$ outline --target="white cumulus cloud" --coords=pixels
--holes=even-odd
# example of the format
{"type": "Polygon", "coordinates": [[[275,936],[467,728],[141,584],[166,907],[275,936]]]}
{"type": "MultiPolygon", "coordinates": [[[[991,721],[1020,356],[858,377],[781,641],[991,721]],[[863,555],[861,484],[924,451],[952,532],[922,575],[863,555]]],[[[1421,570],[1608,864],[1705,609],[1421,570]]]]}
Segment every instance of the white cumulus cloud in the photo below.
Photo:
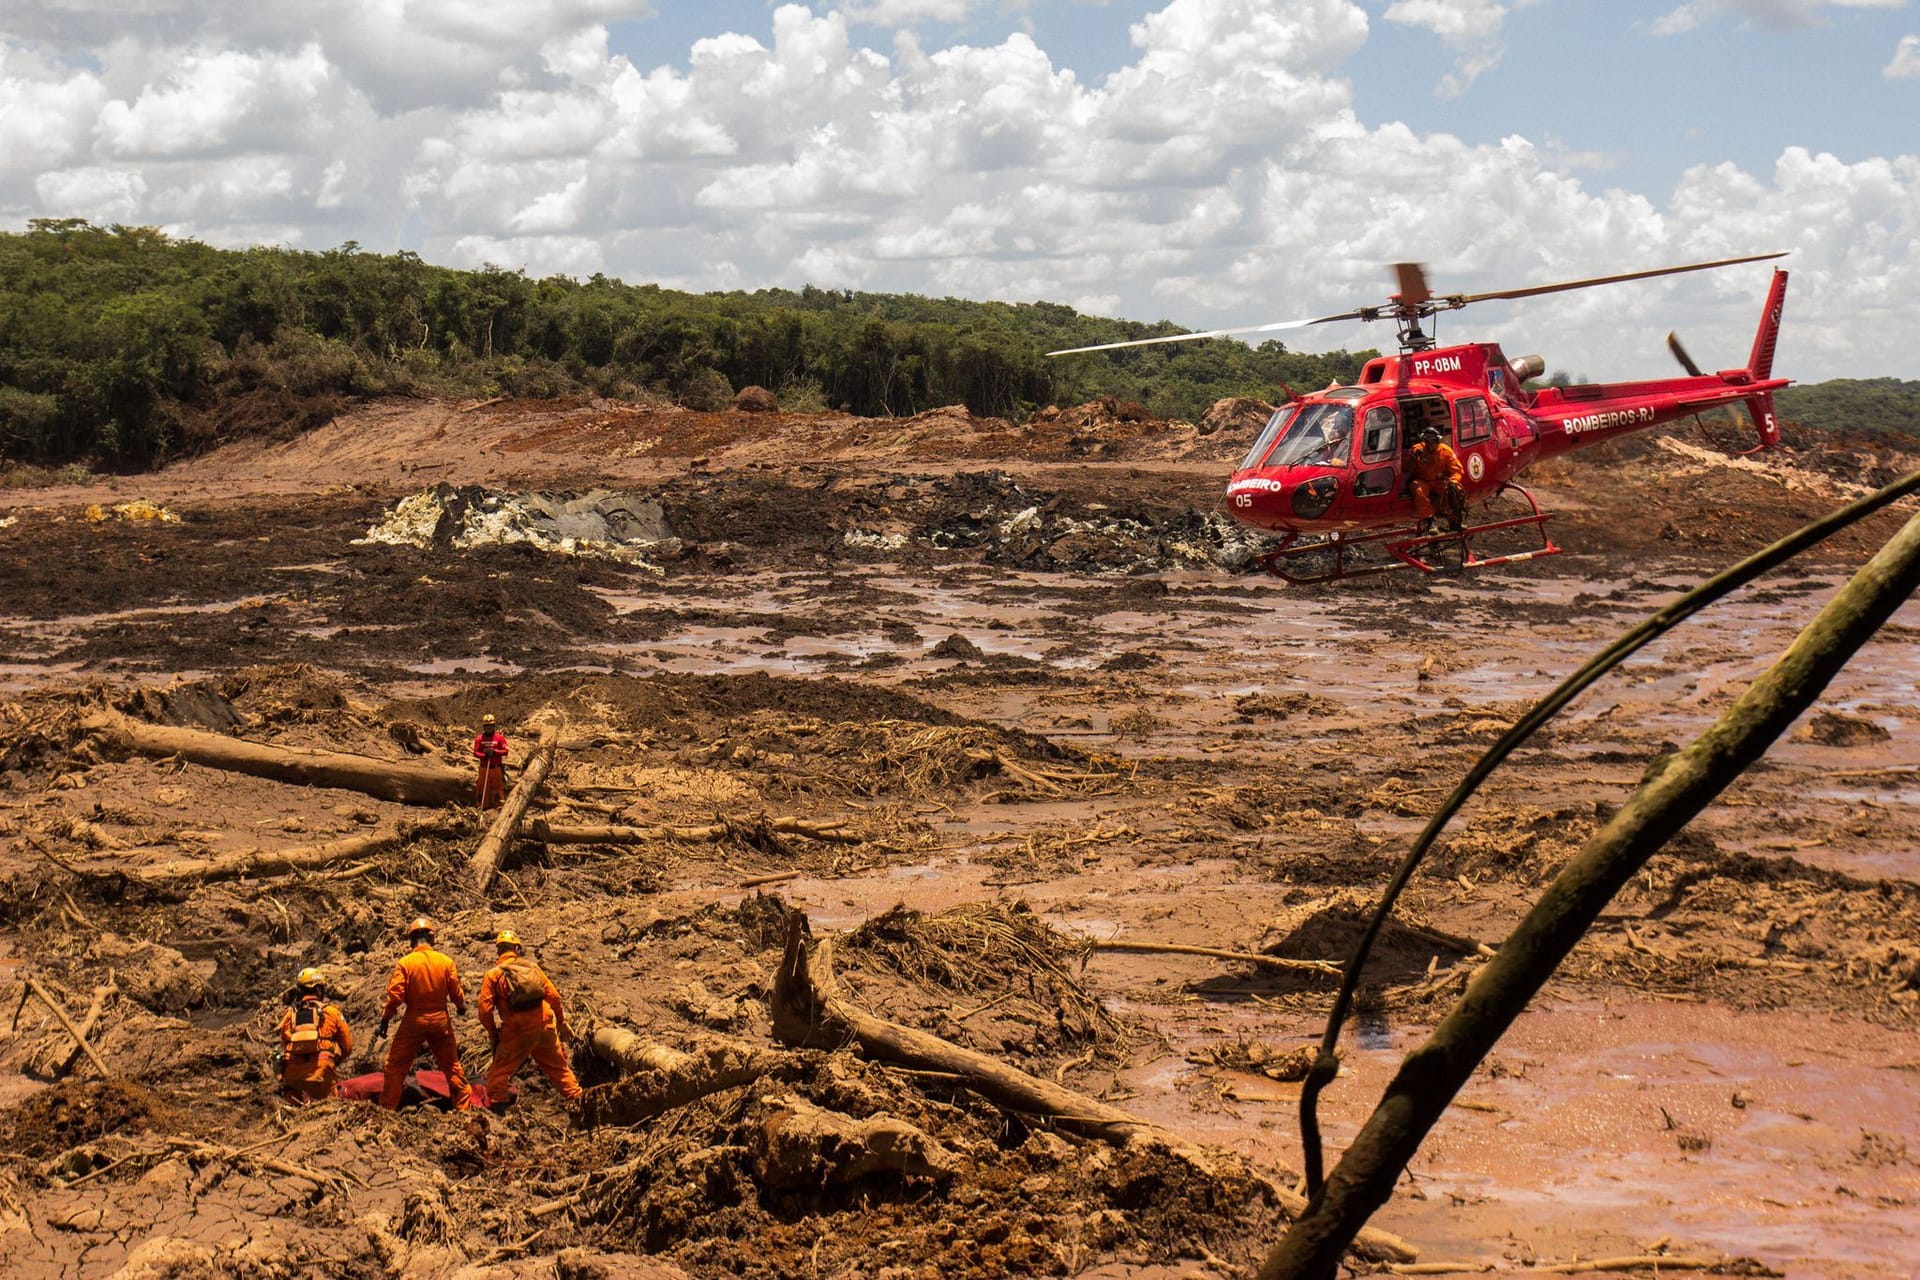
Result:
{"type": "Polygon", "coordinates": [[[1674,35],[1693,30],[1717,17],[1737,18],[1758,29],[1780,31],[1802,30],[1818,26],[1825,22],[1831,9],[1897,9],[1905,4],[1907,0],[1689,0],[1654,21],[1651,28],[1655,34],[1674,35]]]}
{"type": "Polygon", "coordinates": [[[1506,52],[1501,32],[1510,7],[1499,0],[1395,0],[1382,15],[1388,21],[1433,32],[1458,56],[1455,67],[1441,81],[1437,91],[1445,97],[1460,97],[1480,74],[1498,64],[1506,52]]]}
{"type": "Polygon", "coordinates": [[[1881,74],[1889,79],[1903,79],[1920,78],[1920,35],[1908,34],[1900,39],[1893,57],[1881,74]]]}
{"type": "MultiPolygon", "coordinates": [[[[1914,298],[1920,297],[1920,161],[1912,155],[1842,161],[1813,149],[1784,147],[1764,172],[1704,163],[1662,197],[1583,184],[1549,140],[1517,127],[1493,144],[1366,118],[1346,70],[1367,48],[1369,9],[1354,0],[1165,0],[1131,25],[1125,64],[1089,80],[1025,32],[939,44],[927,33],[963,8],[971,31],[1022,7],[999,0],[778,4],[757,25],[656,55],[622,54],[608,24],[648,12],[642,0],[344,0],[336,7],[157,0],[47,0],[0,15],[0,218],[15,227],[41,215],[153,224],[212,242],[409,249],[434,262],[582,276],[598,272],[692,290],[814,284],[1067,304],[1208,328],[1316,315],[1386,300],[1390,262],[1425,261],[1437,289],[1475,292],[1773,249],[1794,251],[1782,370],[1913,375],[1914,298]],[[901,26],[878,52],[866,23],[901,26]]],[[[1640,376],[1665,369],[1661,338],[1678,327],[1702,359],[1728,365],[1747,348],[1766,267],[1487,306],[1446,320],[1445,338],[1486,337],[1592,376],[1640,376]]],[[[1453,55],[1460,88],[1504,41],[1515,0],[1392,0],[1382,18],[1431,32],[1453,55]]],[[[1832,6],[1699,0],[1686,13],[1779,24],[1832,6]]],[[[1353,325],[1286,335],[1302,347],[1390,344],[1384,328],[1353,325]]]]}

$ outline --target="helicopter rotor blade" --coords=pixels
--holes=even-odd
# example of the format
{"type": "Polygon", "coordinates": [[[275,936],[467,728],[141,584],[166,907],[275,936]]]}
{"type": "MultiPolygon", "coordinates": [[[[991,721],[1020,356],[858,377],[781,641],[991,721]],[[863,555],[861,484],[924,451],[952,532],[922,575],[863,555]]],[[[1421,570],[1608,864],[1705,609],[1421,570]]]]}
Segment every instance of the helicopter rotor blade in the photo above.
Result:
{"type": "Polygon", "coordinates": [[[1352,319],[1367,319],[1378,313],[1378,308],[1364,308],[1351,312],[1315,318],[1180,334],[1049,351],[1045,356],[1053,356],[1201,340],[1230,335],[1272,332],[1352,319]]]}
{"type": "Polygon", "coordinates": [[[1772,253],[1739,257],[1545,285],[1467,295],[1450,295],[1446,300],[1451,309],[1471,303],[1485,300],[1522,298],[1607,284],[1637,280],[1772,259],[1786,256],[1785,251],[1772,253]]]}
{"type": "Polygon", "coordinates": [[[1666,340],[1669,349],[1686,372],[1695,377],[1706,376],[1682,345],[1675,332],[1670,331],[1666,340]]]}
{"type": "Polygon", "coordinates": [[[1433,297],[1427,282],[1422,264],[1414,263],[1396,263],[1394,267],[1400,289],[1393,300],[1405,308],[1416,308],[1433,297]]]}

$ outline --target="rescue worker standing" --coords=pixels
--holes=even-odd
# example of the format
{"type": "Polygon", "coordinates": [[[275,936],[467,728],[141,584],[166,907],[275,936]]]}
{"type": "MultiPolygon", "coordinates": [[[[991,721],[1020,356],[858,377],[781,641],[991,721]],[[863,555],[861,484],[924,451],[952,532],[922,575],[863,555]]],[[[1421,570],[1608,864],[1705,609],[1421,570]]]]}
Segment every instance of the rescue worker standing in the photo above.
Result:
{"type": "Polygon", "coordinates": [[[568,1103],[578,1099],[583,1092],[560,1045],[572,1040],[559,993],[539,967],[521,955],[522,945],[514,930],[502,930],[495,939],[500,959],[484,977],[479,994],[479,1017],[492,1045],[492,1062],[485,1082],[491,1108],[502,1108],[510,1079],[529,1057],[568,1103]]]}
{"type": "Polygon", "coordinates": [[[405,1012],[386,1056],[380,1105],[389,1110],[397,1109],[407,1075],[422,1045],[430,1049],[437,1066],[446,1075],[449,1097],[456,1110],[471,1106],[471,1093],[459,1061],[458,1050],[447,1008],[450,1002],[462,1017],[466,1014],[466,1000],[453,959],[434,949],[435,926],[427,917],[416,917],[407,931],[413,949],[398,962],[388,984],[387,999],[376,1038],[385,1038],[394,1015],[404,1004],[405,1012]]]}
{"type": "Polygon", "coordinates": [[[482,716],[481,728],[473,743],[472,752],[478,761],[478,806],[483,810],[499,807],[503,801],[505,790],[505,762],[509,750],[506,736],[499,730],[495,717],[489,713],[482,716]]]}
{"type": "Polygon", "coordinates": [[[329,993],[318,969],[302,968],[292,989],[288,991],[289,1004],[278,1025],[283,1057],[280,1082],[282,1096],[302,1103],[333,1098],[337,1088],[336,1062],[352,1053],[353,1037],[342,1013],[328,998],[329,993]]]}
{"type": "Polygon", "coordinates": [[[1414,501],[1415,515],[1420,520],[1422,532],[1431,532],[1436,514],[1443,517],[1452,531],[1459,532],[1463,522],[1464,498],[1461,486],[1464,472],[1457,455],[1443,440],[1437,427],[1428,426],[1419,435],[1418,442],[1410,452],[1410,490],[1414,501]]]}

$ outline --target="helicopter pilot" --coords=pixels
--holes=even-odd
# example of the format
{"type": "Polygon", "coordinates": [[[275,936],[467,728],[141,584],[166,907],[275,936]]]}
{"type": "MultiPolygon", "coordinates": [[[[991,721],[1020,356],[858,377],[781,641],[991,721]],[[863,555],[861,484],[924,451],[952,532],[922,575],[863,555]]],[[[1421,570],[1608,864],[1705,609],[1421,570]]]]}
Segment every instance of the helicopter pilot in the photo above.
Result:
{"type": "Polygon", "coordinates": [[[1439,430],[1430,424],[1420,432],[1417,443],[1410,452],[1410,490],[1422,532],[1432,532],[1436,513],[1445,519],[1450,530],[1457,533],[1463,527],[1464,501],[1462,486],[1464,470],[1456,454],[1443,440],[1439,430]]]}

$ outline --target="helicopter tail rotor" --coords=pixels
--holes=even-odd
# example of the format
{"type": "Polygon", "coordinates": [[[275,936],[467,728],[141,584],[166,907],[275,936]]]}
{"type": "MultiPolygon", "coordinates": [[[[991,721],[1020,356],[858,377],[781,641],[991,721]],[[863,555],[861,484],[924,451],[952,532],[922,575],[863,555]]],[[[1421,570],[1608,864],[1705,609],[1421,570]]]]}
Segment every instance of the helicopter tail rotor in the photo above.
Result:
{"type": "Polygon", "coordinates": [[[1697,377],[1705,376],[1702,370],[1692,358],[1681,343],[1675,332],[1669,331],[1666,341],[1670,351],[1685,371],[1692,376],[1697,377]]]}

